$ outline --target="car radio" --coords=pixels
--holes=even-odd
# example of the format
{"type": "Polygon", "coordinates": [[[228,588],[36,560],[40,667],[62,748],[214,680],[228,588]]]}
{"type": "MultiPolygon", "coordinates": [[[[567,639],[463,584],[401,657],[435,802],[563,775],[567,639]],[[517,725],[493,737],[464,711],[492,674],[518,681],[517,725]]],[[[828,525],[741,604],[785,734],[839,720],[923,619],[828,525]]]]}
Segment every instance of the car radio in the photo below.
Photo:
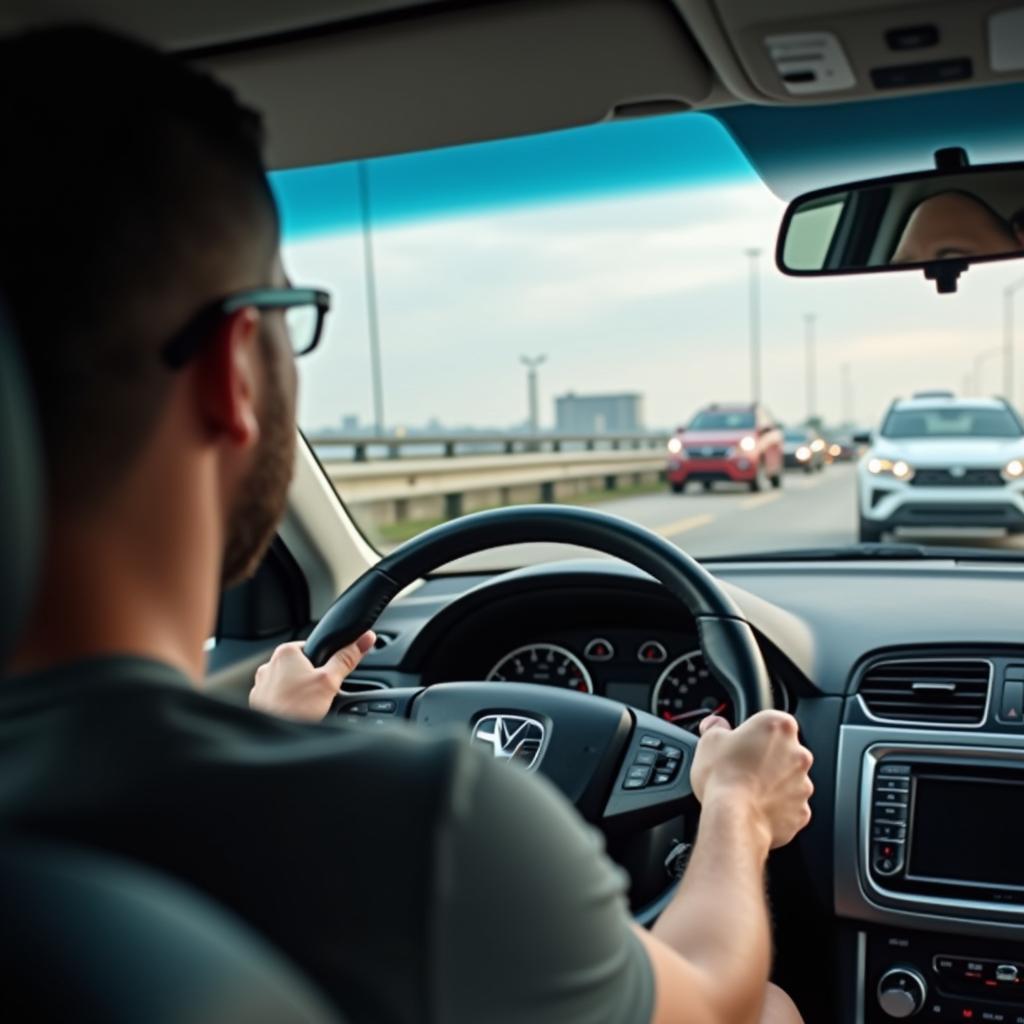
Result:
{"type": "Polygon", "coordinates": [[[990,757],[974,760],[964,752],[949,752],[949,756],[902,753],[867,762],[875,768],[864,781],[868,840],[866,868],[875,887],[892,893],[938,900],[959,900],[992,906],[1024,905],[1024,863],[1020,857],[1024,844],[1024,764],[1008,760],[1002,763],[990,757]]]}

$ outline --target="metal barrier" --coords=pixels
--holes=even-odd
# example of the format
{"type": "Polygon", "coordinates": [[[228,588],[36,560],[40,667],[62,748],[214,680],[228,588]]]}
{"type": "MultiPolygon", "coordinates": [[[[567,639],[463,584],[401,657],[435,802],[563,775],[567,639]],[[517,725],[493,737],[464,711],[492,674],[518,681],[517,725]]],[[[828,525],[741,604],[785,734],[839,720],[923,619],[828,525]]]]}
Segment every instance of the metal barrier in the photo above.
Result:
{"type": "Polygon", "coordinates": [[[594,491],[613,492],[624,485],[654,484],[663,477],[668,434],[624,435],[423,435],[412,437],[368,437],[319,434],[308,438],[346,503],[368,514],[379,525],[412,520],[449,519],[475,509],[534,501],[548,502],[569,500],[594,491]]]}

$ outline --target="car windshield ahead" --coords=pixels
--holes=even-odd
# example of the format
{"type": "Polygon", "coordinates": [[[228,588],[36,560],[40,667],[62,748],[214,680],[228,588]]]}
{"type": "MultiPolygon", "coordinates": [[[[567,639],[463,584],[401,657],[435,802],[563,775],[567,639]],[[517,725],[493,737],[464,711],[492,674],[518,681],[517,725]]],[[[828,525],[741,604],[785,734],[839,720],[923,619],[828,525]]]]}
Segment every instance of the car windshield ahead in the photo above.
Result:
{"type": "Polygon", "coordinates": [[[884,437],[894,439],[1009,438],[1018,438],[1022,436],[1022,429],[1019,422],[1009,410],[1004,409],[959,407],[955,409],[935,409],[895,410],[887,417],[882,433],[884,437]]]}
{"type": "Polygon", "coordinates": [[[693,418],[687,429],[693,431],[714,431],[718,430],[731,431],[753,429],[755,425],[754,414],[750,411],[703,411],[693,418]]]}
{"type": "MultiPolygon", "coordinates": [[[[1016,262],[973,266],[956,295],[940,296],[916,273],[805,281],[781,276],[770,258],[785,203],[766,187],[721,120],[708,114],[684,113],[351,163],[276,172],[271,182],[281,205],[287,270],[294,281],[329,288],[334,300],[320,348],[300,362],[300,426],[355,521],[372,543],[384,551],[441,522],[476,510],[527,502],[556,502],[594,506],[642,524],[701,558],[805,548],[835,549],[887,533],[903,542],[1024,549],[1024,538],[1006,527],[1024,519],[1023,483],[994,463],[958,479],[958,509],[974,498],[973,483],[986,504],[1021,500],[1009,519],[928,522],[908,507],[930,498],[929,475],[877,460],[878,474],[862,479],[872,452],[830,442],[876,431],[895,397],[934,388],[966,397],[1012,393],[998,341],[1005,296],[1024,272],[1016,262]],[[753,406],[760,402],[767,422],[783,422],[827,440],[812,462],[787,465],[779,432],[754,430],[753,406]],[[684,445],[683,426],[725,435],[684,445]]],[[[923,433],[934,438],[1017,433],[1009,415],[924,419],[923,433]]],[[[527,548],[504,551],[477,564],[513,566],[540,556],[527,548]]],[[[878,170],[912,169],[893,166],[892,155],[879,154],[878,170]]]]}
{"type": "Polygon", "coordinates": [[[807,432],[804,430],[799,430],[787,429],[784,433],[784,439],[789,442],[805,442],[808,438],[807,432]]]}

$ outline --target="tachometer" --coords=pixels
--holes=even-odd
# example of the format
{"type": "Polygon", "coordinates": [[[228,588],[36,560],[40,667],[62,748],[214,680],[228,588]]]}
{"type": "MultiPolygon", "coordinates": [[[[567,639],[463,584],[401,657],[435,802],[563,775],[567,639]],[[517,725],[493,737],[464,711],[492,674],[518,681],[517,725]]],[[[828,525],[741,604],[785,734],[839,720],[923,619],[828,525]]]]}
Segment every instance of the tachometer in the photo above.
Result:
{"type": "MultiPolygon", "coordinates": [[[[657,680],[652,694],[651,711],[659,717],[689,731],[697,732],[702,719],[711,714],[716,714],[735,724],[734,696],[718,680],[709,669],[701,651],[696,649],[681,656],[668,665],[657,680]]],[[[785,690],[772,680],[771,686],[774,706],[787,711],[789,703],[785,690]]]]}
{"type": "Polygon", "coordinates": [[[487,675],[487,681],[505,681],[544,684],[564,687],[593,694],[593,685],[588,672],[580,660],[569,650],[554,644],[538,643],[521,647],[504,656],[487,675]]]}
{"type": "Polygon", "coordinates": [[[732,697],[710,671],[700,650],[694,650],[678,658],[666,667],[655,685],[652,697],[651,711],[662,719],[694,732],[698,730],[701,720],[711,714],[718,714],[734,724],[734,709],[732,697]]]}

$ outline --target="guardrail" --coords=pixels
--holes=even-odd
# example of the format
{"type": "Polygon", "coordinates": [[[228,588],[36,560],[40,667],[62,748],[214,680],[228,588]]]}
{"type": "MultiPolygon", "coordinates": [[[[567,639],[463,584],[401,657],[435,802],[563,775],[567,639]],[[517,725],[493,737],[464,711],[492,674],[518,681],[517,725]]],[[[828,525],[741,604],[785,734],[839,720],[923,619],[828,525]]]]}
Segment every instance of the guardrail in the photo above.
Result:
{"type": "Polygon", "coordinates": [[[319,434],[307,437],[346,503],[370,514],[376,524],[453,518],[475,509],[534,501],[549,502],[570,500],[596,491],[614,492],[622,486],[652,484],[663,478],[668,434],[570,435],[542,434],[433,435],[370,437],[319,434]]]}
{"type": "Polygon", "coordinates": [[[306,439],[319,452],[346,452],[353,462],[366,462],[374,458],[395,458],[417,457],[407,454],[413,449],[427,449],[420,457],[436,455],[447,458],[491,452],[507,455],[526,452],[542,452],[657,449],[662,452],[670,435],[661,433],[587,434],[496,434],[376,435],[310,434],[306,439]]]}

